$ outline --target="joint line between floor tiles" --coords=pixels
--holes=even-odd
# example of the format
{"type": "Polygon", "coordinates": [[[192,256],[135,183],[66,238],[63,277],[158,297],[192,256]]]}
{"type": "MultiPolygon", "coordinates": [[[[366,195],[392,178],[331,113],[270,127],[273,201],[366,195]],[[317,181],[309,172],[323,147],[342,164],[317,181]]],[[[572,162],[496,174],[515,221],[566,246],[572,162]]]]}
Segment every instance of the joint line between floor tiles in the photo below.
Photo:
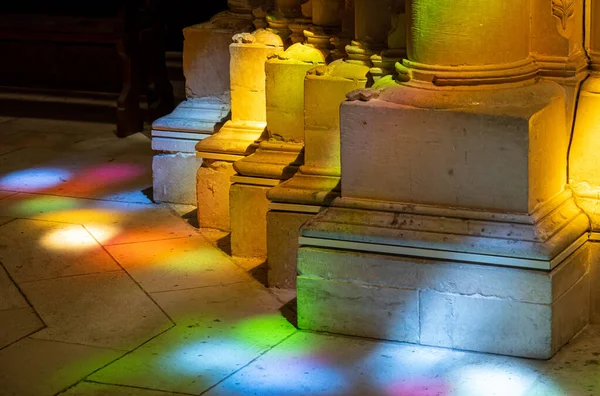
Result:
{"type": "Polygon", "coordinates": [[[264,355],[269,352],[294,335],[298,333],[298,328],[290,334],[272,346],[268,348],[246,364],[225,377],[199,394],[200,395],[204,395],[211,390],[219,385],[242,370],[246,368],[256,361],[264,355]]]}

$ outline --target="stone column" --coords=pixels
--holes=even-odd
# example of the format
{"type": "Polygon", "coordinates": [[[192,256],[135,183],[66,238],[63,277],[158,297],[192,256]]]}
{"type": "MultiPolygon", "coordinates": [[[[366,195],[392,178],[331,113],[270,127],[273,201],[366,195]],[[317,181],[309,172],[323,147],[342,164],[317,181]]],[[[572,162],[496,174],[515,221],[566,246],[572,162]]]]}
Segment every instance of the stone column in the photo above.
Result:
{"type": "Polygon", "coordinates": [[[577,203],[591,219],[591,232],[590,237],[592,292],[591,323],[600,323],[600,210],[600,174],[598,170],[598,153],[600,149],[600,1],[594,0],[588,3],[586,25],[589,29],[586,33],[586,49],[591,61],[590,68],[591,74],[584,83],[579,94],[571,150],[569,157],[569,174],[570,182],[576,196],[577,203]]]}
{"type": "Polygon", "coordinates": [[[231,118],[218,132],[196,144],[196,155],[204,160],[197,174],[197,184],[198,219],[201,227],[211,228],[229,231],[229,193],[230,179],[234,172],[232,163],[255,151],[258,145],[256,142],[266,130],[265,77],[264,66],[268,56],[282,49],[283,45],[281,38],[273,33],[263,29],[250,33],[244,33],[234,36],[234,43],[230,45],[231,118]]]}
{"type": "Polygon", "coordinates": [[[570,190],[566,188],[568,139],[565,91],[556,83],[538,78],[538,69],[530,52],[532,10],[530,0],[486,0],[483,8],[480,1],[408,0],[406,11],[408,28],[407,58],[397,65],[400,83],[377,92],[369,91],[349,96],[363,99],[341,104],[341,198],[301,227],[297,285],[299,328],[303,328],[476,351],[544,359],[548,359],[588,323],[590,292],[588,237],[589,218],[577,207],[570,190]]]}
{"type": "Polygon", "coordinates": [[[294,177],[272,189],[267,195],[272,202],[270,211],[267,216],[267,233],[269,276],[269,284],[277,287],[288,288],[295,288],[297,241],[299,226],[327,206],[339,193],[340,159],[340,130],[339,107],[350,91],[366,87],[371,79],[369,73],[372,66],[371,57],[384,49],[391,26],[391,10],[398,1],[390,0],[369,1],[367,0],[356,0],[345,3],[356,12],[352,24],[355,28],[354,39],[346,48],[348,60],[337,60],[326,66],[318,67],[308,72],[305,84],[305,134],[304,163],[294,177]]]}
{"type": "Polygon", "coordinates": [[[194,178],[201,161],[195,154],[195,146],[197,142],[215,133],[227,119],[230,110],[229,99],[229,45],[235,33],[252,31],[252,9],[260,5],[263,1],[251,0],[232,0],[228,2],[229,10],[217,14],[208,22],[184,28],[183,70],[186,80],[186,99],[170,114],[155,121],[152,127],[152,146],[156,153],[153,159],[153,188],[154,200],[158,202],[171,202],[183,204],[196,204],[196,196],[194,178]]]}
{"type": "Polygon", "coordinates": [[[311,0],[312,4],[312,25],[304,32],[307,44],[321,50],[327,57],[334,48],[331,42],[333,38],[339,34],[345,7],[345,0],[311,0]]]}
{"type": "Polygon", "coordinates": [[[268,208],[267,191],[274,186],[291,177],[302,163],[304,140],[304,79],[308,71],[319,64],[324,64],[325,60],[321,52],[312,47],[297,43],[288,48],[285,52],[279,52],[271,55],[265,65],[266,75],[266,106],[267,136],[255,153],[236,162],[233,166],[237,173],[232,179],[233,184],[230,191],[231,241],[231,249],[233,257],[255,258],[263,262],[266,258],[266,215],[268,208]]]}

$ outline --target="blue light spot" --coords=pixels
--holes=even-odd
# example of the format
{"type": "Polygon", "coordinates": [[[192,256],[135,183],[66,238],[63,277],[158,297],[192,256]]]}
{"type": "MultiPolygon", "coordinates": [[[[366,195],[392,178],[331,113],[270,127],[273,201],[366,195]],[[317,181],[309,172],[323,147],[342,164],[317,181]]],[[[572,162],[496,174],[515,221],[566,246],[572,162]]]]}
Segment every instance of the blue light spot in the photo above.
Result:
{"type": "Polygon", "coordinates": [[[71,176],[70,172],[63,169],[53,168],[33,168],[14,172],[13,172],[0,178],[0,189],[16,191],[36,191],[52,187],[68,181],[71,176]]]}

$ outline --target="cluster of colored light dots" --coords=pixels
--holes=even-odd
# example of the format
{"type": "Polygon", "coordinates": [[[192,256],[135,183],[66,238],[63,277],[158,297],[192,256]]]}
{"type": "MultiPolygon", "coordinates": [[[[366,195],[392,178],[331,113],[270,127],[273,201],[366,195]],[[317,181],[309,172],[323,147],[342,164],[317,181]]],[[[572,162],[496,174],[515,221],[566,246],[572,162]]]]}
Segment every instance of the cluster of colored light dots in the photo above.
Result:
{"type": "MultiPolygon", "coordinates": [[[[95,201],[87,207],[81,207],[81,201],[68,196],[91,197],[102,200],[111,199],[127,201],[134,198],[139,201],[143,195],[140,191],[119,191],[120,187],[134,182],[148,170],[137,164],[119,163],[106,163],[99,166],[90,167],[74,173],[59,167],[41,167],[19,170],[0,176],[0,190],[38,194],[16,202],[15,211],[21,216],[26,218],[30,217],[75,224],[86,224],[89,229],[81,226],[53,231],[40,240],[41,245],[49,249],[85,249],[97,246],[97,241],[106,241],[118,235],[120,230],[116,227],[110,224],[123,208],[107,202],[95,201]]],[[[127,211],[141,209],[132,204],[127,211]]]]}

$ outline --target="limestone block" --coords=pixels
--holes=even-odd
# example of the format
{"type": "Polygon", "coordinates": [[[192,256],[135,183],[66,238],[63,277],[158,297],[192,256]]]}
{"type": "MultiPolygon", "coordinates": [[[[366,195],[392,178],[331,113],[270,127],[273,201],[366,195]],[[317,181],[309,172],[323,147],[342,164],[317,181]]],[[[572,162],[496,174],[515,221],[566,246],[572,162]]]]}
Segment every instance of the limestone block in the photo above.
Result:
{"type": "Polygon", "coordinates": [[[331,175],[339,175],[340,161],[340,114],[339,110],[340,104],[346,100],[346,94],[357,89],[364,88],[367,82],[368,67],[362,65],[350,64],[340,60],[334,62],[327,66],[317,67],[308,72],[305,83],[305,166],[326,169],[331,169],[331,175]]]}
{"type": "Polygon", "coordinates": [[[194,181],[197,173],[202,163],[202,159],[197,158],[195,154],[180,153],[170,154],[155,155],[153,158],[152,168],[153,182],[153,198],[155,202],[165,202],[194,205],[197,203],[196,198],[196,187],[194,181]]]}
{"type": "Polygon", "coordinates": [[[587,270],[589,259],[587,245],[571,255],[552,271],[537,271],[515,268],[508,268],[343,250],[326,249],[302,245],[299,250],[297,287],[299,326],[305,329],[420,343],[420,344],[543,359],[549,358],[588,323],[590,314],[590,277],[587,270]],[[407,307],[414,303],[419,312],[415,321],[408,319],[407,327],[417,322],[418,338],[392,338],[400,324],[385,314],[392,302],[407,307]]]}
{"type": "Polygon", "coordinates": [[[216,28],[209,23],[188,27],[183,30],[184,37],[183,68],[186,81],[186,97],[191,98],[196,98],[208,96],[221,96],[230,89],[229,63],[229,46],[231,42],[231,38],[236,32],[229,29],[216,28]]]}
{"type": "Polygon", "coordinates": [[[201,167],[197,170],[196,187],[198,211],[198,220],[200,227],[217,229],[225,231],[230,231],[229,200],[230,179],[235,173],[232,162],[204,160],[201,167]]]}
{"type": "Polygon", "coordinates": [[[563,190],[566,181],[565,172],[569,140],[565,132],[565,109],[564,92],[555,84],[547,82],[512,90],[463,92],[453,91],[439,95],[401,86],[384,91],[378,99],[367,102],[345,102],[341,108],[342,171],[342,190],[344,196],[355,198],[512,212],[528,213],[563,190]],[[513,106],[521,102],[524,106],[513,106]]]}
{"type": "Polygon", "coordinates": [[[418,290],[406,290],[377,287],[351,282],[320,281],[299,277],[297,281],[297,296],[298,306],[303,308],[298,313],[298,326],[302,329],[310,329],[350,335],[416,343],[419,339],[419,301],[418,290]]]}
{"type": "Polygon", "coordinates": [[[281,49],[281,47],[256,43],[234,43],[230,45],[231,104],[232,118],[234,121],[239,120],[249,120],[257,122],[266,122],[265,74],[265,63],[269,55],[281,49]]]}
{"type": "Polygon", "coordinates": [[[591,301],[591,314],[590,321],[594,324],[600,324],[600,243],[596,242],[589,242],[590,250],[590,279],[591,301]]]}
{"type": "Polygon", "coordinates": [[[295,289],[296,285],[298,244],[299,230],[304,223],[314,216],[314,214],[306,213],[276,211],[270,210],[267,214],[267,229],[268,281],[269,287],[273,287],[287,289],[295,289]]]}
{"type": "Polygon", "coordinates": [[[422,291],[420,313],[422,319],[421,344],[510,355],[518,355],[542,359],[551,357],[552,353],[550,347],[551,337],[551,307],[547,305],[531,304],[504,300],[486,299],[426,291],[422,291]]]}
{"type": "Polygon", "coordinates": [[[267,247],[266,236],[266,219],[268,208],[268,201],[266,197],[266,193],[270,187],[234,183],[231,187],[229,200],[230,204],[231,230],[231,249],[233,257],[256,258],[266,258],[266,251],[267,247]]]}
{"type": "Polygon", "coordinates": [[[271,56],[265,65],[266,79],[266,105],[268,130],[270,138],[288,142],[303,142],[304,138],[304,80],[307,72],[316,65],[326,63],[322,53],[314,48],[301,44],[294,44],[284,52],[279,52],[271,56]]]}

